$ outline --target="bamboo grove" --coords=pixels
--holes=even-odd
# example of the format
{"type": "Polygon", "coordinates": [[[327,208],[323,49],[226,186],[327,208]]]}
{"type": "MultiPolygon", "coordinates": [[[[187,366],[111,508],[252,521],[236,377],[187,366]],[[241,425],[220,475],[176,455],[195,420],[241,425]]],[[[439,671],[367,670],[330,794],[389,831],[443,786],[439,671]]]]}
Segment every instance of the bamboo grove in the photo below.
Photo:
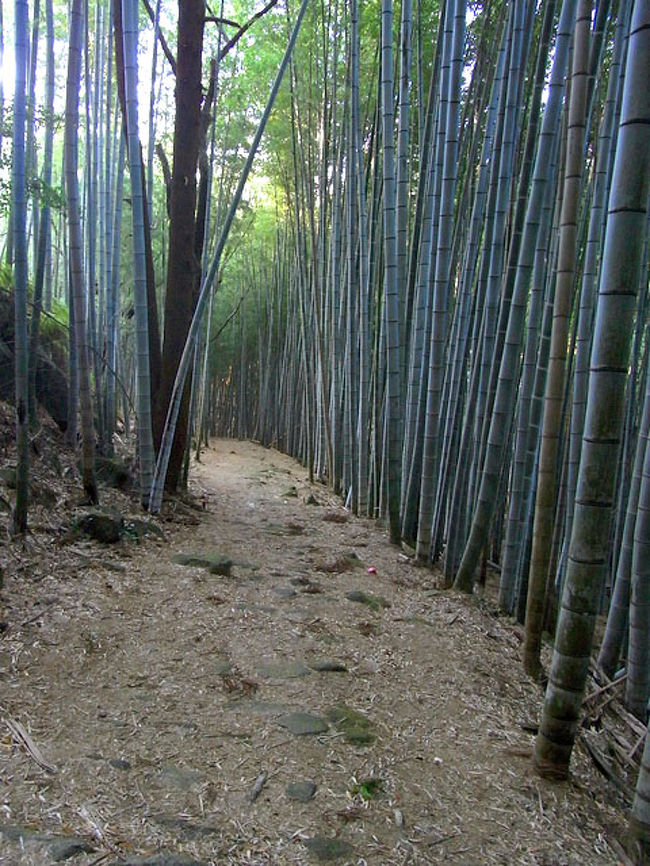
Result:
{"type": "MultiPolygon", "coordinates": [[[[197,456],[210,435],[249,437],[293,455],[335,490],[354,513],[385,520],[392,542],[403,544],[423,564],[440,568],[446,585],[469,593],[489,569],[498,574],[498,605],[525,624],[524,664],[529,675],[540,679],[542,635],[556,634],[534,763],[539,773],[566,778],[592,655],[597,617],[607,622],[597,665],[611,679],[624,667],[626,707],[645,722],[650,696],[650,392],[647,333],[650,172],[650,4],[647,0],[456,0],[309,2],[216,10],[185,0],[174,10],[133,3],[71,3],[65,126],[65,208],[55,209],[56,250],[48,200],[35,194],[34,89],[39,12],[32,17],[31,55],[27,3],[15,0],[16,80],[13,113],[12,221],[7,232],[15,299],[16,394],[29,394],[29,320],[36,341],[41,304],[58,295],[68,305],[71,340],[69,432],[81,409],[85,491],[94,498],[93,448],[108,451],[117,422],[137,433],[143,504],[159,510],[174,441],[181,433],[172,486],[179,482],[193,440],[197,456]],[[146,34],[152,57],[149,105],[138,83],[138,41],[146,34]],[[79,81],[83,80],[85,117],[79,117],[79,81]],[[35,311],[27,316],[28,281],[35,311]],[[230,13],[249,19],[235,26],[230,13]]],[[[51,189],[54,128],[52,1],[45,0],[46,51],[41,187],[51,189]]],[[[650,843],[650,746],[647,742],[631,822],[642,859],[650,843]]],[[[27,402],[17,402],[19,454],[26,446],[27,402]]],[[[13,520],[18,531],[26,525],[25,504],[13,520]]]]}

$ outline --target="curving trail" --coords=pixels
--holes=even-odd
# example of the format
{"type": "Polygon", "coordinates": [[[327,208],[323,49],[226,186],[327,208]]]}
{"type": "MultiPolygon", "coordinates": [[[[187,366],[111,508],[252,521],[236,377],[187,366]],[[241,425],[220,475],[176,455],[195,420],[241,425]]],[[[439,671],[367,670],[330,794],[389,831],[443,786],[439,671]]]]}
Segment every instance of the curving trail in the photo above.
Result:
{"type": "Polygon", "coordinates": [[[305,864],[327,862],[377,864],[617,864],[603,827],[621,826],[622,815],[606,803],[611,794],[579,751],[573,782],[561,786],[541,782],[528,772],[532,737],[524,723],[536,719],[541,695],[520,673],[518,628],[510,621],[492,616],[483,602],[438,590],[432,572],[414,567],[372,521],[350,517],[324,487],[307,483],[305,471],[290,458],[249,443],[217,440],[193,469],[192,490],[205,506],[198,525],[166,524],[164,539],[100,549],[96,543],[78,542],[64,551],[43,547],[38,580],[23,585],[23,611],[41,603],[44,614],[31,624],[24,612],[1,643],[1,716],[19,721],[56,772],[43,770],[7,730],[0,746],[0,864],[54,863],[54,836],[95,848],[77,852],[69,863],[305,864]],[[182,554],[198,557],[228,575],[173,561],[182,554]]]}

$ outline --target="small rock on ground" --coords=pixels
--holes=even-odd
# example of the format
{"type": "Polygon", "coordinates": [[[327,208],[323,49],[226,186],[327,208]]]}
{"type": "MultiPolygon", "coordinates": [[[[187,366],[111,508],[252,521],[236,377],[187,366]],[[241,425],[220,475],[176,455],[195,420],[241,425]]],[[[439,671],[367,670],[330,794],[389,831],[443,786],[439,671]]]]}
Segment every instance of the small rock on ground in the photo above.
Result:
{"type": "Polygon", "coordinates": [[[390,607],[390,603],[386,599],[381,596],[377,596],[360,590],[353,590],[345,594],[346,599],[353,602],[364,604],[374,611],[380,611],[381,609],[390,607]]]}
{"type": "Polygon", "coordinates": [[[49,845],[49,852],[54,862],[62,862],[83,853],[93,853],[97,848],[87,840],[81,838],[71,837],[60,837],[52,839],[49,845]]]}
{"type": "Polygon", "coordinates": [[[178,789],[188,791],[202,780],[201,774],[194,770],[184,767],[169,765],[162,768],[160,775],[160,780],[163,784],[170,785],[178,789]]]}
{"type": "Polygon", "coordinates": [[[207,569],[210,573],[223,576],[229,576],[233,563],[232,559],[224,554],[217,552],[207,554],[180,553],[175,555],[172,560],[176,564],[203,568],[207,569]]]}
{"type": "Polygon", "coordinates": [[[342,840],[334,838],[318,837],[314,837],[305,841],[305,844],[310,853],[314,855],[320,862],[328,862],[351,856],[353,852],[352,846],[348,843],[342,840]]]}
{"type": "Polygon", "coordinates": [[[314,671],[321,672],[347,672],[346,666],[341,662],[331,659],[324,659],[311,662],[310,666],[314,671]]]}
{"type": "Polygon", "coordinates": [[[326,721],[320,717],[308,713],[300,712],[295,712],[283,716],[278,720],[278,724],[297,736],[310,735],[316,735],[328,731],[328,725],[326,721]]]}
{"type": "MultiPolygon", "coordinates": [[[[0,825],[0,834],[6,841],[16,843],[22,847],[24,843],[36,843],[47,846],[52,862],[62,862],[81,853],[91,853],[97,849],[87,838],[72,836],[51,836],[22,826],[0,825]]],[[[0,862],[4,862],[1,857],[0,862]]]]}
{"type": "Polygon", "coordinates": [[[288,798],[302,803],[307,803],[314,797],[317,787],[313,781],[309,780],[303,780],[288,784],[286,788],[286,793],[288,798]]]}
{"type": "Polygon", "coordinates": [[[320,563],[315,566],[317,571],[329,573],[342,573],[363,567],[363,563],[357,555],[353,551],[337,557],[336,559],[320,563]]]}
{"type": "Polygon", "coordinates": [[[272,590],[274,594],[281,598],[292,598],[297,595],[296,591],[291,587],[276,587],[272,590]]]}

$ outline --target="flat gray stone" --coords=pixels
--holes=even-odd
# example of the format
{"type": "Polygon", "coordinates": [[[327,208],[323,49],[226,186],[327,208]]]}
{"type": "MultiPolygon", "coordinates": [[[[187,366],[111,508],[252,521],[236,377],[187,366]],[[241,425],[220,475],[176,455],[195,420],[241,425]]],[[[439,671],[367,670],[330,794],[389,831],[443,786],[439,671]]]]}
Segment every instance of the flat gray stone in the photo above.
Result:
{"type": "Polygon", "coordinates": [[[187,791],[202,780],[201,774],[194,770],[187,768],[170,765],[162,768],[160,774],[159,781],[164,785],[169,785],[176,788],[187,791]]]}
{"type": "Polygon", "coordinates": [[[272,590],[274,594],[281,598],[292,598],[297,595],[296,591],[290,587],[276,587],[272,590]]]}
{"type": "Polygon", "coordinates": [[[226,555],[219,552],[213,552],[204,554],[184,553],[180,553],[173,556],[172,561],[176,564],[191,567],[197,567],[206,569],[212,574],[224,576],[229,576],[233,563],[232,559],[226,555]]]}
{"type": "Polygon", "coordinates": [[[321,672],[347,672],[346,666],[341,662],[331,659],[324,659],[311,662],[310,666],[314,671],[321,672]]]}
{"type": "Polygon", "coordinates": [[[321,717],[303,712],[294,712],[281,717],[278,721],[278,724],[297,736],[310,735],[316,735],[328,731],[328,723],[321,717]]]}
{"type": "MultiPolygon", "coordinates": [[[[0,834],[6,841],[20,844],[39,843],[48,846],[49,854],[53,862],[61,862],[81,853],[91,853],[97,849],[89,839],[83,837],[69,836],[53,836],[18,825],[6,825],[0,824],[0,834]]],[[[3,862],[1,856],[0,862],[3,862]]]]}
{"type": "Polygon", "coordinates": [[[214,662],[214,669],[215,673],[219,676],[226,676],[232,674],[233,670],[230,661],[226,659],[219,659],[214,662]]]}
{"type": "Polygon", "coordinates": [[[289,784],[286,788],[286,793],[288,798],[302,803],[306,803],[313,799],[318,786],[311,780],[302,780],[289,784]]]}
{"type": "Polygon", "coordinates": [[[311,672],[309,668],[300,661],[288,661],[264,662],[260,664],[257,670],[259,676],[265,679],[289,679],[298,678],[306,676],[311,672]]]}
{"type": "Polygon", "coordinates": [[[353,853],[353,849],[350,844],[342,840],[334,838],[320,837],[317,836],[304,842],[309,852],[315,856],[320,862],[330,862],[346,857],[350,857],[353,853]]]}
{"type": "Polygon", "coordinates": [[[124,759],[109,759],[108,763],[112,767],[119,770],[126,771],[131,769],[131,765],[130,762],[124,759]]]}
{"type": "Polygon", "coordinates": [[[82,838],[72,837],[56,837],[51,840],[49,844],[49,852],[54,862],[62,862],[79,854],[86,853],[93,853],[97,848],[89,842],[91,841],[82,838]]]}
{"type": "Polygon", "coordinates": [[[356,603],[364,604],[374,611],[378,611],[390,607],[390,603],[381,596],[377,596],[360,590],[353,590],[345,594],[346,599],[356,603]]]}

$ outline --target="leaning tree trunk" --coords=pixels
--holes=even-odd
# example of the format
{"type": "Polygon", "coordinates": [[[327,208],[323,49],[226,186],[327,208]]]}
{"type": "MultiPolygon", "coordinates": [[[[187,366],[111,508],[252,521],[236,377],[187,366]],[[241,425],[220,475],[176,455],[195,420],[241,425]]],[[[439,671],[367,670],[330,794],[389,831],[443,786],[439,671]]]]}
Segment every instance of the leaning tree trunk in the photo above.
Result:
{"type": "MultiPolygon", "coordinates": [[[[646,239],[647,217],[650,195],[650,106],[647,83],[650,78],[650,6],[646,0],[637,0],[632,17],[619,132],[611,190],[590,368],[590,380],[577,491],[567,571],[549,681],[539,733],[535,743],[534,764],[540,775],[566,779],[589,667],[593,635],[602,582],[609,559],[610,526],[616,473],[625,409],[625,389],[643,249],[646,239]]],[[[642,844],[650,848],[650,796],[643,790],[635,805],[634,818],[642,844]]]]}
{"type": "Polygon", "coordinates": [[[84,490],[91,503],[98,503],[98,494],[94,471],[94,456],[95,448],[92,404],[91,399],[84,289],[84,272],[82,258],[82,242],[79,203],[78,161],[79,105],[79,92],[81,68],[81,46],[83,30],[83,0],[73,0],[70,15],[70,24],[65,121],[65,176],[67,193],[71,295],[74,308],[75,340],[78,358],[79,396],[81,415],[82,447],[82,482],[84,490]]]}

